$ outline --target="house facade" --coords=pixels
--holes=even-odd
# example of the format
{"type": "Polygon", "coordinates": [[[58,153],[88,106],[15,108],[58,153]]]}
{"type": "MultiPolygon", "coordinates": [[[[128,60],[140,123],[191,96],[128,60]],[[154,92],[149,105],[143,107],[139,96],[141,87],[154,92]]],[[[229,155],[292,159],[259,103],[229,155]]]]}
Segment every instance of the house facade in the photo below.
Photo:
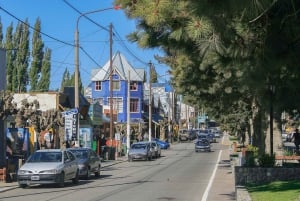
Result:
{"type": "Polygon", "coordinates": [[[134,68],[119,51],[112,56],[112,66],[109,61],[101,68],[93,69],[92,74],[91,82],[90,86],[91,98],[93,102],[97,102],[103,106],[103,115],[110,117],[110,109],[111,97],[112,99],[113,117],[113,121],[117,123],[123,123],[127,122],[127,112],[130,112],[130,122],[138,122],[142,120],[143,116],[142,104],[143,102],[143,86],[145,78],[145,70],[142,68],[134,68]],[[129,109],[127,106],[128,97],[130,97],[130,103],[129,109]],[[110,80],[112,77],[112,94],[111,91],[110,80]]]}

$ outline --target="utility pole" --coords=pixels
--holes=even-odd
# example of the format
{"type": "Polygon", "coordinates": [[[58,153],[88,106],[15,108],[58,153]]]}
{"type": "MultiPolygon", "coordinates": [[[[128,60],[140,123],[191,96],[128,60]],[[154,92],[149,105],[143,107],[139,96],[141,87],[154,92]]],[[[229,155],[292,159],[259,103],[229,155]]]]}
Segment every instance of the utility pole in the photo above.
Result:
{"type": "Polygon", "coordinates": [[[128,86],[127,93],[127,136],[126,143],[127,149],[126,149],[127,151],[127,155],[130,147],[130,129],[131,131],[130,122],[130,71],[128,71],[128,84],[127,88],[128,86]]]}
{"type": "Polygon", "coordinates": [[[153,140],[151,139],[152,135],[151,126],[152,128],[152,88],[151,90],[152,86],[151,84],[152,80],[152,74],[151,76],[152,64],[150,60],[149,65],[149,141],[153,140]]]}
{"type": "Polygon", "coordinates": [[[112,74],[113,76],[112,59],[112,24],[110,24],[110,74],[109,72],[110,80],[110,138],[112,141],[113,133],[113,79],[112,74]]]}

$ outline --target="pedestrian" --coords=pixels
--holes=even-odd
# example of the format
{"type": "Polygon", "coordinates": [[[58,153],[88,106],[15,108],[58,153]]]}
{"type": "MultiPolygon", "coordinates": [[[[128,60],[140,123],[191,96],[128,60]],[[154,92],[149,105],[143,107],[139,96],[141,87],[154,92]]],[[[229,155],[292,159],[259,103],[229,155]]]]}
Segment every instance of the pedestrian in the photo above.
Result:
{"type": "Polygon", "coordinates": [[[296,129],[294,133],[292,138],[294,141],[294,142],[296,149],[296,153],[299,154],[299,150],[300,140],[300,136],[299,129],[296,129]]]}
{"type": "Polygon", "coordinates": [[[102,159],[104,159],[106,150],[106,139],[104,134],[101,134],[100,143],[101,151],[100,156],[101,154],[102,159]]]}

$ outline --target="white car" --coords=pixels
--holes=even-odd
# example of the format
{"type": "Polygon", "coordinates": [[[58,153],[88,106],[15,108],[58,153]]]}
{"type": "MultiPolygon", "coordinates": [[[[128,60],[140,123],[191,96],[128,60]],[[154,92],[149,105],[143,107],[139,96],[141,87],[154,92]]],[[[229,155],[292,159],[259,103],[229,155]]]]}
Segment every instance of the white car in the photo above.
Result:
{"type": "Polygon", "coordinates": [[[24,188],[29,185],[34,184],[58,184],[59,187],[64,187],[65,181],[70,180],[76,185],[79,181],[79,172],[77,160],[75,156],[70,151],[57,149],[45,149],[43,150],[38,150],[31,155],[25,163],[18,171],[17,175],[18,183],[20,187],[24,188]]]}

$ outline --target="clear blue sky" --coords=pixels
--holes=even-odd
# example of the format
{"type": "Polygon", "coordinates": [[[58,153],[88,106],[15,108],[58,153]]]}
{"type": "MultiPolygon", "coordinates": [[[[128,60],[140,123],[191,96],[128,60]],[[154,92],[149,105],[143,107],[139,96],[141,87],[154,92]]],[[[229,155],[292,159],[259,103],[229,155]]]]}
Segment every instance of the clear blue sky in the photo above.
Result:
{"type": "MultiPolygon", "coordinates": [[[[39,17],[41,21],[41,31],[55,39],[50,38],[45,35],[41,35],[46,46],[52,50],[51,67],[51,82],[50,89],[55,89],[59,88],[64,70],[68,68],[71,74],[74,72],[74,47],[67,44],[74,44],[75,32],[77,19],[80,15],[73,7],[83,13],[101,9],[111,8],[113,5],[113,0],[0,0],[0,11],[1,21],[3,25],[3,34],[5,35],[6,31],[6,27],[12,23],[15,29],[18,22],[17,18],[23,21],[28,20],[30,25],[34,27],[35,20],[39,17]],[[7,14],[5,11],[9,12],[11,15],[7,14]]],[[[113,9],[86,15],[102,27],[100,27],[81,16],[78,27],[79,29],[79,41],[80,45],[88,55],[80,50],[79,55],[80,70],[82,81],[85,87],[88,85],[91,75],[91,69],[104,65],[109,59],[109,49],[110,45],[109,40],[109,25],[112,24],[114,33],[113,42],[113,54],[119,50],[135,68],[144,68],[148,71],[148,62],[152,61],[159,75],[165,75],[168,70],[167,66],[160,64],[154,59],[154,55],[164,55],[158,49],[146,50],[138,48],[136,44],[132,44],[125,39],[128,34],[136,29],[136,24],[134,20],[129,20],[125,15],[123,10],[113,10],[113,9]]],[[[31,29],[31,33],[30,37],[32,37],[33,30],[31,29]]],[[[165,82],[161,78],[159,82],[165,82]]],[[[169,76],[161,76],[166,78],[169,76]]]]}

